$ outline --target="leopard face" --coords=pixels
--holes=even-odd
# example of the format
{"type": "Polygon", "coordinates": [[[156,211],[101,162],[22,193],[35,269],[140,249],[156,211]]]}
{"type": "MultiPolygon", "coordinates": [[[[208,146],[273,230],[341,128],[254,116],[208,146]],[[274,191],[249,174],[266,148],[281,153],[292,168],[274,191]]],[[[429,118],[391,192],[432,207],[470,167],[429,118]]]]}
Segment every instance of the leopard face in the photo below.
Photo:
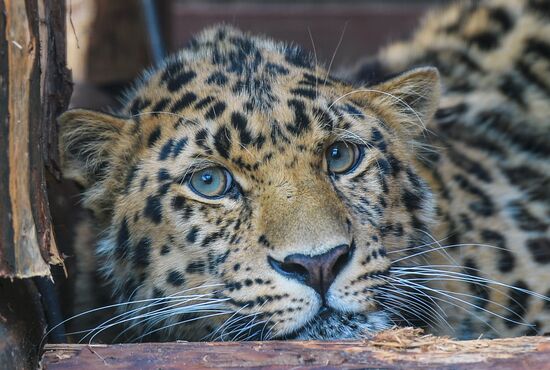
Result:
{"type": "Polygon", "coordinates": [[[85,187],[84,204],[93,211],[102,232],[97,252],[103,272],[117,302],[134,302],[121,307],[125,319],[139,335],[155,333],[162,340],[232,340],[286,338],[317,339],[358,338],[391,326],[395,315],[377,295],[392,278],[390,269],[408,247],[419,244],[433,217],[433,194],[414,168],[414,137],[435,110],[438,97],[438,74],[434,68],[417,69],[368,88],[358,88],[334,79],[306,53],[297,48],[221,26],[201,33],[188,47],[145,76],[128,97],[126,108],[116,116],[84,110],[72,110],[61,116],[61,148],[65,176],[77,180],[85,187]]]}

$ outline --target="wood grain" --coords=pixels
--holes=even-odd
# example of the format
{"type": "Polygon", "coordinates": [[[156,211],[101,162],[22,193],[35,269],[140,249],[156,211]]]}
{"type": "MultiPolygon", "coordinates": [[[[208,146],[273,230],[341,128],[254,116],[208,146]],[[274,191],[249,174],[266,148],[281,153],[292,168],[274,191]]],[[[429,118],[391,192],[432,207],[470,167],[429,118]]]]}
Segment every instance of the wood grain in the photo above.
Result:
{"type": "Polygon", "coordinates": [[[47,345],[42,360],[43,367],[50,370],[90,368],[97,369],[240,369],[248,368],[277,369],[363,369],[367,368],[404,369],[534,369],[541,370],[550,369],[550,338],[540,337],[525,337],[509,339],[465,341],[458,341],[428,336],[413,336],[398,330],[383,333],[369,341],[286,341],[227,343],[159,343],[104,345],[47,345]]]}
{"type": "Polygon", "coordinates": [[[45,172],[46,165],[55,175],[57,167],[56,116],[66,109],[71,90],[70,76],[65,67],[65,18],[64,2],[51,0],[1,0],[0,5],[0,208],[0,277],[22,278],[37,276],[50,276],[49,263],[57,264],[62,262],[54,241],[46,189],[45,172]]]}

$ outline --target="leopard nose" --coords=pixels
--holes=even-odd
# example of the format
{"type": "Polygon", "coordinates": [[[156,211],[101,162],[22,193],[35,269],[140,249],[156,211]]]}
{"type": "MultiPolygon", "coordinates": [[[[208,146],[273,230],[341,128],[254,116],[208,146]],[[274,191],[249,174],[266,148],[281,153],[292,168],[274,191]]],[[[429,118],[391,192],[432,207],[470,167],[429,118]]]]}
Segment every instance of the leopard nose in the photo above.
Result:
{"type": "Polygon", "coordinates": [[[330,286],[337,276],[343,269],[349,261],[353,253],[353,249],[348,245],[340,245],[322,254],[311,256],[303,254],[295,254],[289,255],[281,262],[269,257],[268,260],[271,266],[279,273],[289,278],[297,280],[312,288],[320,294],[323,299],[330,286]]]}

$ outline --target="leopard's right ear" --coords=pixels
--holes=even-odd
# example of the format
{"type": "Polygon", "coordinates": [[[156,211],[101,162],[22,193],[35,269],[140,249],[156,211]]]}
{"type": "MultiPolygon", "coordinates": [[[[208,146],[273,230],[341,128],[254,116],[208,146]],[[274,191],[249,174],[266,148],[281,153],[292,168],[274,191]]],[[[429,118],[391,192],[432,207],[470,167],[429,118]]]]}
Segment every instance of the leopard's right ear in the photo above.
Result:
{"type": "Polygon", "coordinates": [[[80,109],[73,109],[62,114],[58,119],[60,127],[59,136],[59,146],[62,171],[64,177],[75,181],[86,188],[91,186],[102,177],[105,170],[109,165],[113,154],[113,149],[119,141],[123,139],[126,126],[130,124],[130,120],[95,111],[80,109]]]}

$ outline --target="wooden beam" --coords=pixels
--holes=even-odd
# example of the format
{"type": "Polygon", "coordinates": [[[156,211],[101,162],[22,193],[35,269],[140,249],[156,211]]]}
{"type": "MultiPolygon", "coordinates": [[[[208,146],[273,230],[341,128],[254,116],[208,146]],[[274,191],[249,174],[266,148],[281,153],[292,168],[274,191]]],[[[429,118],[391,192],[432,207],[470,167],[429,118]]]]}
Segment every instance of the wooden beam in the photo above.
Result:
{"type": "Polygon", "coordinates": [[[71,91],[70,75],[65,66],[65,6],[63,1],[51,0],[0,0],[0,240],[0,277],[20,278],[50,275],[49,263],[57,264],[62,262],[54,241],[46,189],[45,171],[46,167],[56,175],[57,164],[56,118],[67,106],[71,91]]]}
{"type": "Polygon", "coordinates": [[[369,341],[294,341],[195,343],[188,342],[103,345],[47,345],[42,360],[43,367],[50,370],[59,369],[101,368],[120,369],[225,369],[238,368],[293,369],[379,368],[390,369],[501,369],[550,369],[550,337],[526,337],[490,340],[455,341],[439,337],[421,336],[413,329],[399,329],[381,333],[369,341]]]}

